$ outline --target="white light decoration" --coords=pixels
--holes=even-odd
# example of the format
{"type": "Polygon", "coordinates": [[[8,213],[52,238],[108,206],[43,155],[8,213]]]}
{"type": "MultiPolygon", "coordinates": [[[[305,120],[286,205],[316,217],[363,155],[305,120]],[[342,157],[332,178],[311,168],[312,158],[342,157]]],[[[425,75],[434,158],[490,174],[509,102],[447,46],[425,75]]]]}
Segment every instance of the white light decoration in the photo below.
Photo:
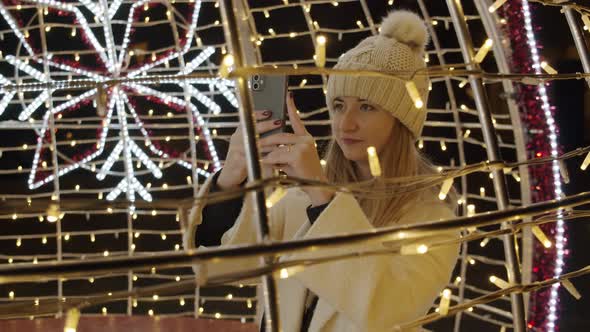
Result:
{"type": "MultiPolygon", "coordinates": [[[[538,46],[535,37],[532,23],[530,7],[528,0],[522,0],[522,6],[524,17],[524,26],[526,30],[527,42],[529,46],[534,69],[536,74],[541,74],[541,61],[538,52],[538,46]]],[[[551,149],[551,157],[558,157],[558,152],[557,131],[555,125],[555,120],[551,112],[547,91],[544,84],[540,84],[538,88],[541,104],[544,111],[549,132],[548,136],[551,149]]],[[[554,274],[555,277],[561,275],[564,265],[565,252],[564,251],[565,245],[563,213],[560,209],[557,213],[557,220],[555,224],[556,233],[554,238],[556,254],[554,274]]],[[[557,283],[551,286],[550,298],[548,302],[549,308],[549,314],[546,323],[546,331],[551,332],[555,332],[555,323],[557,319],[557,302],[559,296],[558,289],[561,284],[557,283]]],[[[556,198],[562,196],[562,184],[560,174],[559,162],[554,159],[552,171],[554,186],[554,195],[556,198]]]]}
{"type": "MultiPolygon", "coordinates": [[[[201,8],[201,1],[195,1],[187,31],[186,40],[179,50],[129,71],[122,70],[124,62],[133,54],[129,47],[134,24],[137,19],[135,13],[137,9],[148,5],[151,1],[143,0],[133,3],[129,9],[123,40],[116,46],[110,22],[124,1],[112,1],[109,8],[102,8],[110,2],[82,1],[78,4],[51,0],[31,0],[31,2],[72,14],[77,25],[72,31],[71,36],[75,37],[79,31],[87,40],[107,69],[107,73],[78,68],[52,60],[52,55],[39,57],[26,39],[27,35],[3,4],[0,4],[0,14],[8,24],[27,52],[28,56],[3,55],[6,62],[25,73],[38,82],[27,82],[21,91],[41,91],[19,113],[19,120],[28,121],[35,112],[44,112],[41,128],[38,132],[38,138],[28,183],[29,189],[36,189],[54,180],[56,174],[52,173],[41,179],[37,178],[42,151],[49,128],[51,116],[61,117],[64,111],[97,96],[97,88],[90,88],[77,96],[68,97],[68,101],[48,103],[53,93],[39,83],[48,83],[48,77],[28,62],[49,66],[50,70],[58,69],[69,75],[68,84],[80,82],[80,87],[87,87],[88,82],[101,82],[113,79],[133,78],[142,75],[163,64],[168,65],[168,61],[182,59],[187,63],[177,75],[189,74],[198,69],[215,51],[215,47],[206,47],[192,59],[183,58],[191,49],[201,8]],[[85,9],[94,15],[96,24],[102,26],[104,46],[100,44],[83,13],[85,9]]],[[[135,176],[131,162],[134,156],[157,178],[162,177],[162,171],[139,146],[129,135],[126,114],[134,118],[133,128],[139,128],[143,137],[142,141],[156,157],[163,159],[171,157],[152,144],[149,135],[137,113],[130,102],[127,93],[131,89],[143,96],[151,96],[181,106],[191,112],[198,128],[211,156],[211,162],[216,172],[221,165],[209,131],[197,107],[192,103],[142,85],[150,82],[149,78],[139,84],[123,84],[124,88],[116,87],[107,92],[106,113],[102,121],[102,130],[97,138],[96,149],[82,159],[60,167],[56,176],[62,176],[80,167],[95,172],[97,167],[90,163],[103,154],[112,124],[113,115],[117,120],[121,130],[120,140],[96,175],[100,181],[110,174],[118,174],[109,171],[121,156],[126,166],[124,179],[105,197],[110,200],[115,199],[120,193],[125,192],[128,200],[133,201],[136,193],[149,202],[153,198],[135,176]]],[[[239,103],[230,88],[235,87],[232,81],[223,79],[200,79],[179,83],[176,79],[169,82],[186,88],[188,96],[193,97],[211,113],[219,114],[222,108],[212,99],[199,90],[199,85],[214,87],[236,108],[239,103]]],[[[17,93],[13,91],[4,91],[5,87],[16,83],[0,75],[0,114],[1,116],[17,93]]],[[[190,170],[194,168],[189,161],[177,160],[178,164],[190,170]]],[[[195,173],[208,177],[210,173],[204,169],[196,168],[195,173]]],[[[60,81],[53,81],[56,87],[60,86],[60,81]]],[[[79,62],[79,52],[75,57],[79,62]]]]}

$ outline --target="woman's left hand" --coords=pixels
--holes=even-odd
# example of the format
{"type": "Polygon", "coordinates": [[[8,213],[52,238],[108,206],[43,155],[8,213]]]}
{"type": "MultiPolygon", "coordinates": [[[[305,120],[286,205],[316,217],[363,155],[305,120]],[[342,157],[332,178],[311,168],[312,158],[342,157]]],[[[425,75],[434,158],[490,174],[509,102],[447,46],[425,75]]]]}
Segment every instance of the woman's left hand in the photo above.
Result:
{"type": "MultiPolygon", "coordinates": [[[[294,133],[279,133],[268,136],[259,140],[260,148],[275,148],[260,161],[264,164],[269,165],[282,169],[289,176],[320,181],[327,182],[327,178],[323,171],[313,137],[306,129],[302,121],[298,115],[294,101],[291,93],[289,93],[286,101],[289,119],[294,133]]],[[[313,206],[321,205],[330,201],[333,197],[333,193],[319,188],[308,187],[303,189],[310,197],[313,206]]]]}

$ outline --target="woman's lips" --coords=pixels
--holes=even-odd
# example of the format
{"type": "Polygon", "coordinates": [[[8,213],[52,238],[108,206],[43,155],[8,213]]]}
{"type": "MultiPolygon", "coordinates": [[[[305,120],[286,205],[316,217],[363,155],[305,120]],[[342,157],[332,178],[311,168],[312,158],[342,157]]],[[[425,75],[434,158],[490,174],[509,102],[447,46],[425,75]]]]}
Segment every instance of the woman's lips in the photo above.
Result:
{"type": "Polygon", "coordinates": [[[361,142],[362,142],[362,140],[358,140],[354,139],[343,138],[342,141],[344,144],[349,145],[355,144],[361,142]]]}

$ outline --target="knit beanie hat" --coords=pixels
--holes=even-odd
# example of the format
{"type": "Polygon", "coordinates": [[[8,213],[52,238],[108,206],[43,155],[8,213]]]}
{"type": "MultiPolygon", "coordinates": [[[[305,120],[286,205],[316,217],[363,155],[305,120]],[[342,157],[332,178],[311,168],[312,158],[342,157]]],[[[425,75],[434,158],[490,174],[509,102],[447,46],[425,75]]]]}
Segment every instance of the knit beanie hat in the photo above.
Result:
{"type": "MultiPolygon", "coordinates": [[[[420,17],[410,11],[399,10],[390,12],[382,21],[379,34],[362,40],[358,45],[345,53],[340,57],[334,69],[359,70],[368,70],[388,72],[393,71],[413,71],[427,67],[424,60],[424,50],[429,38],[425,23],[420,17]]],[[[331,107],[334,98],[341,96],[349,96],[367,100],[380,106],[391,113],[413,133],[415,139],[420,135],[426,118],[426,104],[428,93],[428,79],[424,76],[415,76],[413,80],[425,105],[419,109],[415,107],[412,99],[406,89],[405,81],[394,78],[371,77],[334,74],[329,77],[326,96],[327,106],[331,107]]]]}

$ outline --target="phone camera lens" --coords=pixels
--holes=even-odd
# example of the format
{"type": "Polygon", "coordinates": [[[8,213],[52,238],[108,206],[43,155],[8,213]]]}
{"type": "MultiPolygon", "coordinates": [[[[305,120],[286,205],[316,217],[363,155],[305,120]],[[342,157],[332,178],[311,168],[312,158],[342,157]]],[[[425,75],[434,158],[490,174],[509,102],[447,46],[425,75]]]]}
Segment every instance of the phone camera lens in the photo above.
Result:
{"type": "Polygon", "coordinates": [[[256,82],[252,84],[253,91],[254,90],[258,90],[260,88],[259,83],[256,83],[256,82]]]}
{"type": "Polygon", "coordinates": [[[253,77],[253,81],[259,81],[260,80],[260,76],[258,75],[254,75],[253,77]]]}

